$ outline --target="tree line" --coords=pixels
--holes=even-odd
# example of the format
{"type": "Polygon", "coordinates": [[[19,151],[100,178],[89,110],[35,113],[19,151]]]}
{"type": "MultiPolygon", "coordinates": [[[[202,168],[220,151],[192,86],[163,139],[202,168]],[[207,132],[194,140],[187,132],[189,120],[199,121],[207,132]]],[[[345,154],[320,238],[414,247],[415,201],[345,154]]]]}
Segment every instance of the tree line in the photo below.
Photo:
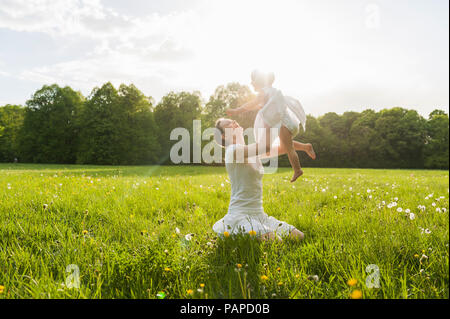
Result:
{"type": "MultiPolygon", "coordinates": [[[[133,85],[121,85],[117,90],[110,82],[95,88],[87,97],[67,86],[46,85],[35,92],[25,105],[6,105],[0,108],[0,162],[11,162],[18,158],[18,162],[35,163],[129,165],[170,164],[169,152],[175,141],[169,140],[170,132],[177,127],[185,127],[192,133],[193,120],[202,119],[202,128],[213,127],[216,119],[224,116],[226,108],[235,108],[255,96],[247,86],[236,83],[218,86],[207,102],[203,102],[200,92],[169,92],[157,105],[151,97],[146,96],[133,85]]],[[[307,130],[296,137],[299,141],[313,143],[318,158],[313,161],[300,152],[302,165],[320,167],[389,168],[418,168],[449,169],[449,117],[443,110],[434,110],[426,120],[414,110],[396,107],[377,112],[370,109],[360,112],[346,112],[341,115],[331,112],[319,117],[307,116],[307,130]]],[[[239,115],[235,118],[244,128],[252,127],[257,111],[239,115]]],[[[283,166],[290,166],[287,157],[282,155],[279,163],[283,166]]]]}

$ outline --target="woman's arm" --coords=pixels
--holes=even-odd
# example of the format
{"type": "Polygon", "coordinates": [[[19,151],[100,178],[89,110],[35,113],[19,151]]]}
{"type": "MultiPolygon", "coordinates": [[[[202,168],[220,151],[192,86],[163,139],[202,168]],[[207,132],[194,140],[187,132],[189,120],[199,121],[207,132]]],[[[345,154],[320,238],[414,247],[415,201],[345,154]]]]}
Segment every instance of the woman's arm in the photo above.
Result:
{"type": "Polygon", "coordinates": [[[265,149],[265,145],[261,145],[257,143],[252,143],[254,144],[244,145],[237,145],[233,152],[233,159],[229,159],[232,161],[230,162],[241,163],[249,163],[248,159],[253,158],[260,156],[263,156],[269,153],[271,151],[265,149]]]}
{"type": "Polygon", "coordinates": [[[257,97],[250,101],[237,108],[233,109],[228,109],[226,112],[228,116],[234,116],[239,114],[242,113],[254,110],[259,109],[263,106],[263,97],[260,93],[257,97]]]}

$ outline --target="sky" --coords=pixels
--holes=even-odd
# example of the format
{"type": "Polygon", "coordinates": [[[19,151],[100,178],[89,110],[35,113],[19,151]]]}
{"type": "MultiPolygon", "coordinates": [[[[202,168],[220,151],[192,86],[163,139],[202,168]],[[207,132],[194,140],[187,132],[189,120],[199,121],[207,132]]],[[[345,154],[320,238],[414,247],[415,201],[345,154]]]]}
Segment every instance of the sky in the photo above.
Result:
{"type": "Polygon", "coordinates": [[[122,83],[136,85],[145,95],[153,97],[157,103],[169,91],[200,91],[205,102],[218,86],[233,82],[250,85],[250,74],[253,69],[275,72],[274,85],[285,94],[300,99],[308,115],[319,116],[329,112],[361,111],[370,108],[376,110],[398,106],[416,110],[425,117],[435,109],[449,110],[449,0],[441,0],[232,0],[0,0],[0,104],[24,104],[36,90],[47,84],[68,85],[88,96],[93,88],[109,81],[118,86],[122,83]]]}

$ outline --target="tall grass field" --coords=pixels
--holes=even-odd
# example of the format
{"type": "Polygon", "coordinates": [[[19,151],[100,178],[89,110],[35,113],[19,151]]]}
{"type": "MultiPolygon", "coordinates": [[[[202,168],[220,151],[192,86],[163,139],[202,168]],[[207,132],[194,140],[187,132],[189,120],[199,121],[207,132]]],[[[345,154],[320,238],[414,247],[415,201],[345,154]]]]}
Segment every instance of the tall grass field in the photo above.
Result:
{"type": "Polygon", "coordinates": [[[226,214],[230,196],[230,186],[225,168],[193,166],[148,166],[130,167],[55,165],[0,164],[0,298],[152,298],[156,299],[191,298],[335,298],[339,299],[358,298],[370,299],[399,298],[449,298],[449,171],[341,169],[304,169],[305,174],[294,184],[290,184],[291,169],[281,169],[275,174],[264,176],[264,209],[267,214],[293,225],[306,234],[302,243],[290,240],[262,242],[250,234],[238,236],[219,236],[212,231],[212,225],[226,214]]]}

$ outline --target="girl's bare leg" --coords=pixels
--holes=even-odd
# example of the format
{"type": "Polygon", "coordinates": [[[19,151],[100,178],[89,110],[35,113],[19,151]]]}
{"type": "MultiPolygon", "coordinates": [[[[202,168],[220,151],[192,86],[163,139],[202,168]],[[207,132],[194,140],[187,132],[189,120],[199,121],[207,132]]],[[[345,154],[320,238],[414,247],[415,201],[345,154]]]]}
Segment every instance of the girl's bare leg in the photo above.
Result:
{"type": "Polygon", "coordinates": [[[297,141],[293,141],[294,145],[294,149],[298,151],[303,151],[307,153],[309,157],[310,157],[314,160],[316,159],[316,155],[313,147],[312,144],[309,143],[305,144],[297,141]]]}
{"type": "Polygon", "coordinates": [[[285,126],[281,126],[280,131],[280,141],[284,146],[286,149],[286,153],[288,156],[291,166],[294,170],[294,174],[291,180],[291,182],[295,182],[303,173],[303,172],[300,165],[299,159],[294,147],[293,138],[291,133],[285,126]]]}
{"type": "MultiPolygon", "coordinates": [[[[317,158],[316,157],[314,150],[311,144],[305,144],[297,141],[293,141],[295,151],[303,151],[307,153],[313,159],[317,158]]],[[[280,144],[277,148],[277,152],[276,153],[278,157],[287,153],[286,147],[281,143],[280,144]]],[[[266,156],[269,157],[271,156],[270,152],[266,152],[266,156]]]]}

